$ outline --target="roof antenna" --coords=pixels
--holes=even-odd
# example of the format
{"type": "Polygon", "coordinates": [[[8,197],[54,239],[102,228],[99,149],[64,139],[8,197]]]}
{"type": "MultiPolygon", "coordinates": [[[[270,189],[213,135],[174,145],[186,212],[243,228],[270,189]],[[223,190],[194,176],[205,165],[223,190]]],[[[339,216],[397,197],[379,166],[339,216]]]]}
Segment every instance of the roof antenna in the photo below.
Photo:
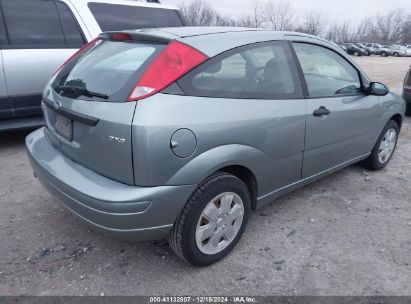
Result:
{"type": "Polygon", "coordinates": [[[158,0],[145,0],[149,3],[156,3],[160,4],[162,3],[158,0]]]}

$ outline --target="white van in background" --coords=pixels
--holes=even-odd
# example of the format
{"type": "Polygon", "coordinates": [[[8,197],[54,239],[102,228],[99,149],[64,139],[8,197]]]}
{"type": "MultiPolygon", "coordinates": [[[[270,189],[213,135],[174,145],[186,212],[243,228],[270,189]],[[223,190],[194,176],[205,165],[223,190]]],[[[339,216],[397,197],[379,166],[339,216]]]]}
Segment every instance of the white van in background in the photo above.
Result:
{"type": "Polygon", "coordinates": [[[0,0],[0,131],[41,126],[43,122],[41,110],[41,93],[47,82],[60,65],[83,45],[96,37],[103,31],[146,28],[183,26],[184,22],[179,10],[175,7],[154,3],[159,1],[113,0],[0,0]]]}

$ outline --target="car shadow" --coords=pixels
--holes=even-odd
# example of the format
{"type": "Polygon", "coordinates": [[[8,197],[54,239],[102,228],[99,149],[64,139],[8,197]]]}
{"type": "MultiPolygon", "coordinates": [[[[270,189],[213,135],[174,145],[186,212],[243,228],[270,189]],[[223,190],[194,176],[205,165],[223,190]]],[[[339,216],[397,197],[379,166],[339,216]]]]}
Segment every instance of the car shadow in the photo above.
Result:
{"type": "Polygon", "coordinates": [[[29,134],[36,129],[23,129],[25,130],[21,130],[6,132],[0,133],[0,150],[1,150],[5,148],[13,148],[18,147],[25,144],[24,143],[25,139],[28,134],[29,134]]]}

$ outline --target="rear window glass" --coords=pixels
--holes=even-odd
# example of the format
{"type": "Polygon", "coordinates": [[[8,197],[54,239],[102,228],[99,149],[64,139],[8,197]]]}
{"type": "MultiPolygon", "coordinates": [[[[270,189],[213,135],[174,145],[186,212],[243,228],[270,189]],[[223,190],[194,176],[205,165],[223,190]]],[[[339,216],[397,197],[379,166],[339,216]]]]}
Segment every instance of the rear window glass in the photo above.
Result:
{"type": "Polygon", "coordinates": [[[118,31],[128,29],[157,28],[162,27],[176,27],[183,26],[183,23],[176,10],[155,8],[139,6],[132,6],[101,3],[89,3],[88,5],[102,31],[118,31]]]}
{"type": "Polygon", "coordinates": [[[118,102],[125,101],[137,81],[145,69],[152,60],[163,48],[164,44],[122,42],[104,41],[99,40],[92,46],[86,49],[62,69],[53,84],[53,89],[63,95],[77,99],[92,99],[104,101],[114,101],[118,102]],[[88,91],[108,96],[106,98],[94,97],[66,91],[62,90],[60,86],[79,87],[88,91]]]}

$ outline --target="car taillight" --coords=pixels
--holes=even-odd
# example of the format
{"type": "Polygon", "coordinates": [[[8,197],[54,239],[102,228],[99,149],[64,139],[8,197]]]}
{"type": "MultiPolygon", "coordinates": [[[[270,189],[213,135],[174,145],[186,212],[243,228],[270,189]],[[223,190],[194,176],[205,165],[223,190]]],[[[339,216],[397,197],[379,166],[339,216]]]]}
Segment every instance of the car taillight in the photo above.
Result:
{"type": "Polygon", "coordinates": [[[206,55],[195,49],[187,45],[177,41],[173,41],[167,45],[167,46],[154,60],[144,73],[135,86],[128,98],[128,101],[136,101],[153,95],[162,90],[199,65],[208,59],[206,55]]]}
{"type": "Polygon", "coordinates": [[[101,38],[96,38],[92,40],[91,41],[84,45],[76,52],[65,61],[53,74],[54,77],[67,63],[68,63],[72,60],[79,54],[86,49],[92,45],[98,40],[101,38]]]}

